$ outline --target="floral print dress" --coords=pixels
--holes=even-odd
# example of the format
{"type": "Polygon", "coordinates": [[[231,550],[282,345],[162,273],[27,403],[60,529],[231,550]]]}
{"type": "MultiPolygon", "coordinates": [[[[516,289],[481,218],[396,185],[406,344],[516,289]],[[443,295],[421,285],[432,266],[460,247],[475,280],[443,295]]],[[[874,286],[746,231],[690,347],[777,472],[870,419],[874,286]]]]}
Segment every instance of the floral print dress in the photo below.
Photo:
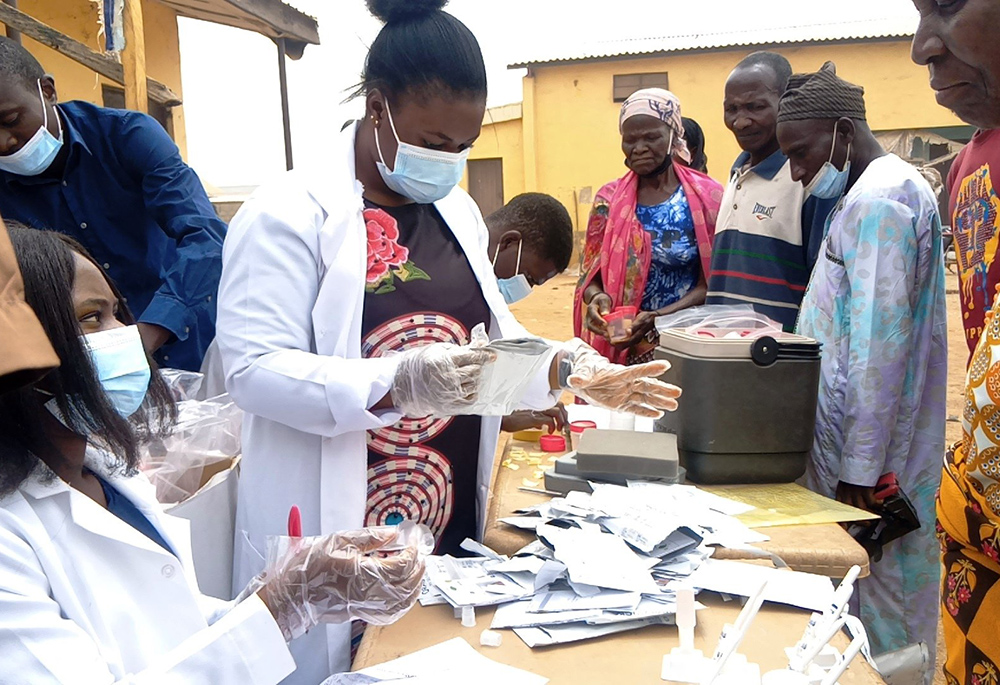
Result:
{"type": "Polygon", "coordinates": [[[830,216],[829,229],[801,307],[797,332],[820,341],[823,351],[814,444],[805,477],[808,488],[833,498],[839,481],[862,486],[874,486],[881,475],[893,472],[916,510],[922,527],[884,546],[882,560],[871,563],[871,575],[858,581],[852,605],[866,626],[875,655],[922,641],[934,652],[938,613],[939,560],[933,533],[935,493],[940,481],[940,465],[944,450],[947,360],[947,332],[941,228],[936,201],[929,186],[914,168],[893,154],[874,159],[830,216]]]}
{"type": "MultiPolygon", "coordinates": [[[[366,291],[362,321],[362,355],[367,359],[438,342],[468,344],[471,330],[479,323],[489,324],[491,316],[477,279],[456,238],[433,205],[411,204],[398,207],[380,207],[367,202],[364,212],[368,239],[366,291]]],[[[464,555],[458,546],[467,537],[476,537],[478,511],[476,498],[481,419],[477,415],[442,418],[406,418],[394,425],[368,433],[368,495],[366,525],[395,525],[406,519],[426,524],[434,533],[440,554],[464,555]]]]}
{"type": "Polygon", "coordinates": [[[699,253],[692,215],[683,189],[680,185],[666,201],[653,206],[637,204],[636,215],[646,232],[650,233],[652,255],[641,306],[641,311],[655,311],[678,301],[696,286],[700,272],[699,253]]]}

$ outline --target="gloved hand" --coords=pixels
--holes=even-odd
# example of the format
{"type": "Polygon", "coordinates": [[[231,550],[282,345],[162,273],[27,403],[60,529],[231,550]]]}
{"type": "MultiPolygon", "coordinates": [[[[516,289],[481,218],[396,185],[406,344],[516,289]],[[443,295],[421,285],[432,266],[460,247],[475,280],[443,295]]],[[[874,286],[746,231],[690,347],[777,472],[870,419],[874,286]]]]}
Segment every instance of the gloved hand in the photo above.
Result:
{"type": "Polygon", "coordinates": [[[379,625],[393,622],[411,607],[420,594],[424,569],[424,557],[416,545],[408,545],[401,551],[386,558],[367,555],[384,548],[396,540],[397,531],[388,526],[325,536],[297,538],[277,538],[269,542],[276,547],[269,550],[269,561],[266,570],[252,581],[240,595],[238,601],[256,591],[272,614],[286,639],[290,641],[321,623],[342,623],[356,619],[379,625]]]}
{"type": "Polygon", "coordinates": [[[394,377],[391,393],[394,406],[408,418],[421,418],[427,416],[451,416],[460,414],[474,403],[477,398],[484,365],[495,360],[495,356],[491,351],[480,349],[481,341],[476,341],[473,346],[463,347],[447,343],[437,343],[406,351],[394,377]]]}
{"type": "Polygon", "coordinates": [[[632,413],[641,416],[659,418],[666,411],[674,411],[682,389],[656,379],[671,367],[668,361],[656,361],[633,366],[625,366],[612,363],[580,339],[574,339],[565,344],[564,349],[571,357],[569,373],[563,384],[563,374],[559,374],[562,387],[589,403],[615,411],[632,413]]]}

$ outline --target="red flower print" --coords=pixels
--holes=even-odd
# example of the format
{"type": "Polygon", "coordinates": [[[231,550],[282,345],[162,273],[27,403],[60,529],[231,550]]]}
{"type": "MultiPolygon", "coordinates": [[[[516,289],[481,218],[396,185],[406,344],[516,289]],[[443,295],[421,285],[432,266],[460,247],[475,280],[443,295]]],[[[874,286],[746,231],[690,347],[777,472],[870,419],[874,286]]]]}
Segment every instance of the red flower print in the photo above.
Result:
{"type": "Polygon", "coordinates": [[[949,590],[954,590],[957,585],[957,578],[953,575],[949,575],[947,578],[947,586],[949,590]]]}
{"type": "Polygon", "coordinates": [[[946,607],[949,613],[953,616],[957,616],[959,608],[957,601],[954,597],[949,596],[946,600],[946,607]]]}
{"type": "Polygon", "coordinates": [[[365,209],[363,214],[366,223],[367,239],[367,272],[366,279],[367,283],[377,283],[384,279],[389,272],[389,267],[398,267],[406,263],[409,257],[408,248],[398,244],[399,234],[397,222],[392,216],[380,209],[365,209]]]}
{"type": "Polygon", "coordinates": [[[982,550],[985,555],[995,561],[1000,561],[1000,556],[996,547],[992,541],[985,541],[982,545],[982,550]]]}
{"type": "Polygon", "coordinates": [[[960,603],[964,604],[968,602],[971,598],[971,593],[968,587],[962,586],[957,589],[957,597],[960,603]]]}

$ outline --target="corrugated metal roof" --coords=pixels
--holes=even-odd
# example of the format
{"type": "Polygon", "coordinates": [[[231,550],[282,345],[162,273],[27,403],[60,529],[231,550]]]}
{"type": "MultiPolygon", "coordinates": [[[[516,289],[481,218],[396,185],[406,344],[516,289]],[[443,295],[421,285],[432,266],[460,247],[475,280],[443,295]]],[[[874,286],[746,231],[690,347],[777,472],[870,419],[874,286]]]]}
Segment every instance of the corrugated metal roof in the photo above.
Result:
{"type": "Polygon", "coordinates": [[[521,62],[509,65],[510,70],[539,64],[591,60],[697,50],[707,50],[768,45],[781,45],[803,43],[875,39],[907,38],[913,35],[917,21],[915,15],[901,12],[891,16],[861,19],[790,24],[750,29],[713,32],[698,32],[595,42],[573,49],[554,49],[548,53],[542,53],[521,62]]]}

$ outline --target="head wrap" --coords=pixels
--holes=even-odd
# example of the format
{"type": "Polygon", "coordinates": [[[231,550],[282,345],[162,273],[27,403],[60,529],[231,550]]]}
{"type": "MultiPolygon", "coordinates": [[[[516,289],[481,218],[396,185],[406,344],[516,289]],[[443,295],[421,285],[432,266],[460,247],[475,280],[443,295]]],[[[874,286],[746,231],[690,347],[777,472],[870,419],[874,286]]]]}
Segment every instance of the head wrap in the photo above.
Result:
{"type": "Polygon", "coordinates": [[[620,114],[619,130],[621,134],[624,122],[633,116],[642,115],[650,116],[664,122],[673,131],[671,154],[689,164],[691,157],[685,139],[685,134],[681,114],[681,106],[677,97],[670,91],[658,88],[647,88],[635,92],[623,103],[620,114]]]}
{"type": "Polygon", "coordinates": [[[818,72],[806,74],[794,74],[789,80],[788,86],[780,100],[777,122],[821,119],[838,119],[844,117],[862,121],[866,121],[866,113],[862,87],[849,83],[836,75],[836,68],[833,62],[827,61],[818,72]]]}

